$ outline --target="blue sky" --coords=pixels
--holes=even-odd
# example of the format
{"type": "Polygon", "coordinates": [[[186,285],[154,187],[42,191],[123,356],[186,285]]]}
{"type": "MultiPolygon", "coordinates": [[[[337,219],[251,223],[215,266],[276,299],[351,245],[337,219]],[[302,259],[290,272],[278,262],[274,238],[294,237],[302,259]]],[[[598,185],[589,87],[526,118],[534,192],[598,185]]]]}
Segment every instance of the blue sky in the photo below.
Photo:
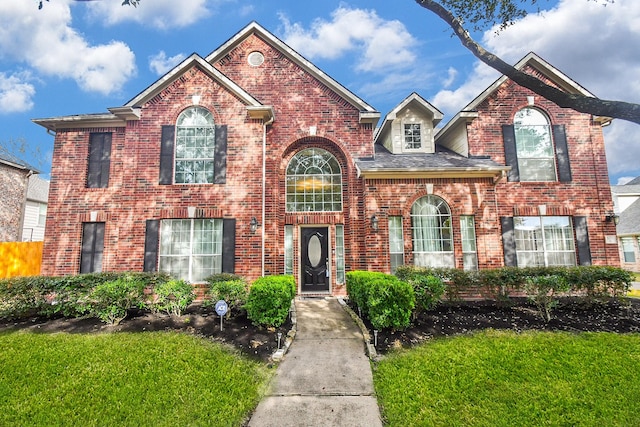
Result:
{"type": "MultiPolygon", "coordinates": [[[[32,123],[31,119],[74,114],[107,112],[107,108],[121,106],[151,84],[184,58],[195,52],[204,57],[252,21],[258,22],[384,115],[414,90],[446,114],[443,124],[497,78],[496,73],[481,64],[453,37],[445,24],[411,0],[371,1],[227,0],[142,0],[137,8],[120,6],[121,0],[74,1],[70,0],[51,0],[38,10],[38,0],[1,0],[0,5],[0,145],[11,145],[23,140],[30,151],[41,150],[45,159],[51,154],[53,139],[44,129],[32,123]]],[[[514,63],[530,51],[534,51],[600,98],[640,102],[640,0],[619,0],[605,6],[605,0],[540,0],[541,13],[533,13],[498,35],[492,29],[472,35],[508,62],[514,63]]],[[[610,179],[613,185],[640,174],[640,126],[618,120],[604,130],[610,179]]],[[[26,153],[23,158],[41,167],[44,177],[48,177],[49,167],[26,153]]]]}

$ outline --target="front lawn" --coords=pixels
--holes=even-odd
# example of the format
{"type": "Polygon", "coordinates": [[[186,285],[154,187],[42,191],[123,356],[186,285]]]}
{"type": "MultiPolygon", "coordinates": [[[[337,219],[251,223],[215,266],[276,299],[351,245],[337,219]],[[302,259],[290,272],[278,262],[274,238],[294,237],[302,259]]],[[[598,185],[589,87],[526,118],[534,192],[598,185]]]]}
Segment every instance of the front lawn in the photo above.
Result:
{"type": "Polygon", "coordinates": [[[24,332],[5,332],[0,334],[0,426],[157,426],[198,425],[239,426],[255,407],[271,374],[266,365],[251,361],[213,342],[187,334],[162,332],[90,334],[40,334],[24,332]]]}
{"type": "Polygon", "coordinates": [[[640,334],[538,332],[532,331],[521,333],[488,330],[474,334],[434,340],[413,349],[396,352],[379,362],[374,369],[374,381],[383,416],[388,426],[525,426],[560,425],[583,426],[623,426],[640,425],[640,334]]]}

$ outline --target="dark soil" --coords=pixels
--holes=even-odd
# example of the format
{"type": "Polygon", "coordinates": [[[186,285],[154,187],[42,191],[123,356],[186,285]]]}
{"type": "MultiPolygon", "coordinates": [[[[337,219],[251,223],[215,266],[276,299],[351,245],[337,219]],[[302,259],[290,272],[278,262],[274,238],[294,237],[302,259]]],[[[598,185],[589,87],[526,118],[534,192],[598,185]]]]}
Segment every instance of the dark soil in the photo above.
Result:
{"type": "Polygon", "coordinates": [[[251,321],[247,319],[246,313],[238,313],[229,319],[223,318],[222,331],[220,327],[220,318],[212,308],[204,308],[198,305],[191,305],[183,316],[175,317],[164,314],[154,314],[147,311],[137,310],[130,310],[127,316],[119,325],[111,326],[106,325],[96,318],[57,318],[51,319],[34,317],[29,319],[16,321],[0,320],[0,331],[24,329],[36,332],[47,333],[59,332],[76,333],[104,333],[158,331],[181,331],[230,345],[249,357],[260,361],[269,362],[269,358],[278,348],[277,333],[282,332],[281,346],[284,344],[284,338],[292,326],[289,319],[279,328],[266,328],[253,325],[251,321]]]}
{"type": "MultiPolygon", "coordinates": [[[[407,329],[400,331],[384,330],[378,332],[376,350],[383,354],[394,348],[413,346],[434,338],[468,333],[489,328],[519,331],[530,330],[565,331],[575,332],[586,331],[601,331],[623,333],[635,332],[640,334],[640,299],[629,298],[621,302],[616,301],[584,307],[575,300],[565,299],[552,313],[553,319],[546,323],[536,311],[534,306],[524,299],[516,300],[509,306],[502,306],[490,301],[468,301],[450,305],[445,303],[430,311],[420,314],[407,329]]],[[[185,332],[230,345],[249,357],[269,363],[270,357],[278,348],[277,333],[282,332],[281,345],[292,326],[290,320],[277,329],[268,329],[253,325],[243,312],[223,321],[223,331],[220,330],[220,319],[212,309],[193,304],[181,318],[135,310],[131,310],[126,318],[118,326],[108,326],[94,318],[67,319],[61,318],[50,319],[38,318],[16,321],[0,321],[0,331],[23,329],[45,333],[61,332],[76,333],[99,333],[159,331],[168,330],[185,332]]],[[[374,338],[373,329],[365,318],[364,323],[368,326],[372,342],[374,338]]]]}
{"type": "MultiPolygon", "coordinates": [[[[500,306],[492,301],[468,301],[452,305],[444,304],[430,311],[420,314],[406,330],[400,331],[383,330],[378,332],[376,350],[383,354],[394,348],[407,348],[434,338],[470,333],[489,328],[500,330],[512,330],[518,332],[528,330],[563,331],[574,332],[610,332],[623,333],[640,332],[640,299],[629,298],[622,301],[615,301],[587,306],[574,299],[564,299],[552,312],[552,319],[547,323],[537,312],[535,306],[524,299],[515,300],[511,306],[500,306]]],[[[365,320],[373,342],[375,338],[371,325],[365,320]]]]}

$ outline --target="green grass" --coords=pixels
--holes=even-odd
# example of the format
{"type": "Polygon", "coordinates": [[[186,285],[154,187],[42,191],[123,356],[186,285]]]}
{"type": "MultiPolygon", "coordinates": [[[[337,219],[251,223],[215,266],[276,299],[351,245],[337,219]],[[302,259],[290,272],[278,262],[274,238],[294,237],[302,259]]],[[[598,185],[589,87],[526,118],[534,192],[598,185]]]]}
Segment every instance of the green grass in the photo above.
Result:
{"type": "Polygon", "coordinates": [[[186,334],[158,332],[148,333],[120,333],[85,335],[14,332],[0,334],[0,426],[196,426],[205,425],[228,426],[240,426],[245,418],[256,406],[271,374],[266,366],[246,359],[215,343],[186,334]]]}
{"type": "Polygon", "coordinates": [[[436,340],[414,349],[397,352],[379,362],[374,370],[374,382],[382,412],[388,426],[640,426],[640,334],[587,333],[579,334],[540,332],[514,333],[489,330],[478,334],[436,340]]]}

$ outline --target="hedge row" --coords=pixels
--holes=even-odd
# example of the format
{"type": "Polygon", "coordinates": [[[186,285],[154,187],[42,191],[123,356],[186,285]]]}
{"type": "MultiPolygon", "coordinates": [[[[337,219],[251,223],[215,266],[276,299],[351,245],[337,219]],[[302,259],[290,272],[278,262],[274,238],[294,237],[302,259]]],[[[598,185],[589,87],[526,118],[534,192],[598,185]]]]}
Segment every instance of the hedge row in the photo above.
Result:
{"type": "Polygon", "coordinates": [[[449,268],[426,268],[410,266],[402,266],[397,269],[396,274],[401,280],[407,280],[412,277],[419,276],[432,276],[439,277],[446,285],[444,296],[450,302],[460,301],[464,295],[474,294],[500,302],[508,302],[513,295],[523,294],[525,287],[531,277],[548,276],[559,277],[566,281],[568,289],[561,293],[579,296],[586,305],[606,301],[612,298],[623,297],[628,291],[633,277],[631,273],[620,268],[605,266],[549,267],[539,267],[521,268],[511,267],[474,271],[466,271],[449,268]]]}
{"type": "MultiPolygon", "coordinates": [[[[125,318],[128,310],[135,307],[156,312],[164,312],[171,315],[181,315],[194,300],[196,296],[192,285],[182,280],[177,280],[164,273],[121,273],[106,272],[100,273],[58,277],[41,276],[21,277],[0,280],[0,319],[19,319],[35,316],[49,317],[59,315],[66,317],[94,316],[109,324],[117,324],[125,318]]],[[[206,278],[208,288],[203,301],[203,306],[213,306],[217,300],[225,300],[229,306],[228,317],[246,310],[250,320],[265,326],[279,326],[286,320],[292,300],[296,293],[296,285],[293,276],[269,276],[256,280],[250,290],[247,282],[239,276],[231,274],[217,274],[206,278]]]]}
{"type": "Polygon", "coordinates": [[[608,266],[527,268],[503,268],[470,272],[457,269],[402,266],[396,272],[396,277],[377,272],[357,271],[347,273],[347,293],[362,315],[368,318],[375,329],[391,328],[395,329],[408,327],[412,313],[431,309],[444,297],[451,303],[462,300],[465,295],[477,295],[504,304],[514,296],[527,296],[536,306],[541,316],[548,321],[551,317],[551,311],[558,303],[560,296],[577,296],[587,306],[622,297],[628,292],[633,276],[623,269],[608,266]]]}

